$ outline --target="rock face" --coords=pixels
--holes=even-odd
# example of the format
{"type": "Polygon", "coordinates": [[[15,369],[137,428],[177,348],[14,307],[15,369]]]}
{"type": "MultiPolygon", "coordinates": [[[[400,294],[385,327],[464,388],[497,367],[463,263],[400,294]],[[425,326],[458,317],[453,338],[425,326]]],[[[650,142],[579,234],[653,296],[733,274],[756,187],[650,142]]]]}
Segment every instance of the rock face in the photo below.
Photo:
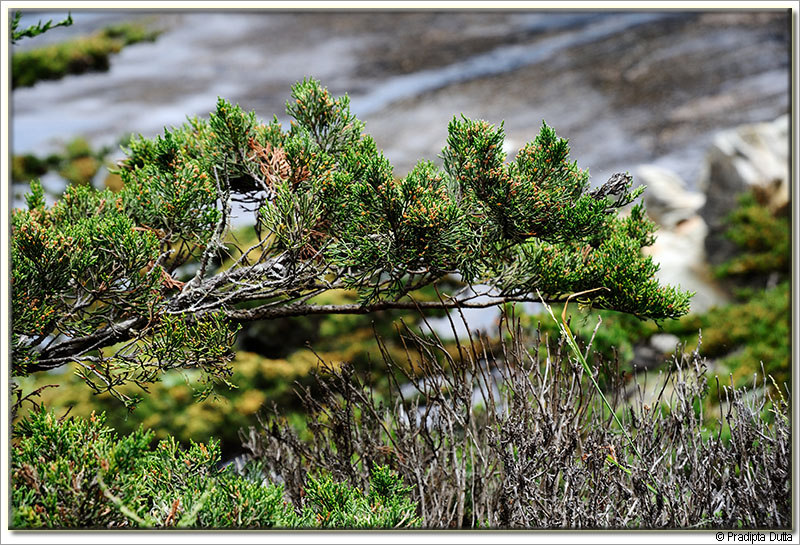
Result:
{"type": "Polygon", "coordinates": [[[706,201],[700,212],[709,229],[705,244],[709,262],[716,265],[730,258],[736,250],[733,244],[725,238],[724,233],[727,226],[727,217],[736,206],[740,195],[752,190],[758,201],[772,210],[776,211],[789,205],[790,194],[789,157],[790,150],[788,134],[790,117],[784,115],[772,122],[746,125],[716,135],[706,157],[706,166],[697,186],[706,193],[706,201]]]}
{"type": "Polygon", "coordinates": [[[729,297],[713,279],[709,270],[704,243],[707,233],[707,227],[703,219],[697,214],[683,221],[672,229],[662,228],[657,231],[655,244],[643,250],[660,266],[656,276],[663,283],[670,284],[695,293],[691,301],[691,311],[696,312],[703,312],[711,307],[728,301],[729,297]]]}
{"type": "Polygon", "coordinates": [[[690,192],[681,177],[666,168],[655,165],[640,165],[635,171],[637,182],[647,186],[644,196],[648,214],[660,227],[655,245],[644,250],[661,266],[657,275],[661,281],[696,293],[692,300],[692,310],[697,312],[726,301],[729,297],[712,278],[710,267],[732,258],[738,249],[725,236],[728,215],[735,209],[742,194],[753,191],[758,202],[776,212],[789,205],[790,197],[788,116],[784,115],[771,122],[744,125],[716,134],[706,156],[704,171],[696,186],[705,194],[690,192]]]}
{"type": "Polygon", "coordinates": [[[638,344],[634,348],[634,353],[633,366],[635,371],[647,371],[659,367],[670,354],[674,352],[680,343],[680,339],[675,335],[663,333],[659,333],[651,336],[646,342],[638,344]]]}
{"type": "Polygon", "coordinates": [[[641,165],[635,169],[636,181],[647,186],[644,196],[647,213],[660,227],[655,244],[644,251],[660,266],[657,276],[661,282],[695,292],[691,305],[693,311],[700,312],[727,300],[727,296],[713,281],[709,272],[704,243],[708,230],[705,222],[698,212],[705,202],[705,196],[688,190],[685,182],[676,173],[657,165],[641,165]]]}

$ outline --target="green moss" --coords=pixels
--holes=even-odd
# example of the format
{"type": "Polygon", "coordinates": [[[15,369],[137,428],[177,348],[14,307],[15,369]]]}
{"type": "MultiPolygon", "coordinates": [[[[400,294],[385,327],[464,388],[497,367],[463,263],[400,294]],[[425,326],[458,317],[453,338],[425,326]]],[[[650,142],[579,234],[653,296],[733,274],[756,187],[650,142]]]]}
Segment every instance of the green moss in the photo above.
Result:
{"type": "Polygon", "coordinates": [[[53,168],[57,167],[61,160],[59,156],[54,155],[47,158],[40,158],[32,154],[23,154],[12,156],[12,164],[11,177],[13,182],[26,182],[32,179],[41,177],[53,168]]]}
{"type": "Polygon", "coordinates": [[[33,86],[39,81],[60,79],[69,74],[80,74],[92,71],[107,71],[110,65],[109,55],[117,53],[124,47],[142,41],[154,41],[160,32],[151,31],[140,25],[123,24],[107,28],[97,33],[65,42],[25,51],[15,52],[12,56],[12,88],[33,86]]]}
{"type": "Polygon", "coordinates": [[[62,178],[69,183],[81,185],[89,185],[102,166],[111,149],[107,147],[93,149],[84,138],[78,137],[65,143],[61,151],[45,157],[39,157],[32,154],[14,155],[12,159],[12,181],[16,183],[24,183],[40,177],[53,170],[57,171],[62,178]]]}
{"type": "MultiPolygon", "coordinates": [[[[156,439],[164,439],[172,435],[184,445],[213,436],[220,438],[225,456],[238,452],[241,446],[238,431],[256,423],[255,413],[274,402],[289,410],[299,404],[294,391],[295,381],[309,385],[311,372],[316,369],[318,358],[308,349],[300,349],[285,359],[265,358],[251,352],[238,352],[233,363],[234,375],[230,378],[235,388],[217,388],[214,395],[204,400],[198,400],[198,395],[202,390],[198,373],[173,371],[164,374],[162,380],[151,385],[133,412],[129,411],[108,394],[93,395],[76,374],[58,375],[40,373],[18,379],[25,393],[57,381],[60,387],[44,390],[38,399],[47,407],[60,412],[72,407],[71,415],[87,418],[94,410],[107,412],[109,423],[120,432],[129,433],[141,425],[152,430],[156,439]]],[[[122,389],[126,395],[142,394],[138,387],[131,385],[122,389]]],[[[18,416],[23,417],[29,412],[23,408],[18,416]]]]}
{"type": "Polygon", "coordinates": [[[728,217],[729,228],[725,235],[741,249],[741,253],[717,268],[716,273],[718,277],[741,283],[757,283],[763,285],[770,275],[776,275],[779,279],[786,278],[790,271],[791,248],[790,243],[790,206],[774,212],[759,203],[755,193],[749,192],[740,196],[739,205],[728,217]]]}
{"type": "Polygon", "coordinates": [[[747,301],[714,308],[700,315],[691,316],[665,327],[667,331],[674,333],[696,346],[700,330],[702,337],[701,354],[711,359],[716,359],[719,366],[717,372],[724,377],[727,372],[733,374],[735,386],[746,386],[752,383],[753,375],[761,373],[762,362],[765,370],[779,385],[790,382],[791,372],[790,283],[786,281],[773,288],[754,293],[747,301]]]}

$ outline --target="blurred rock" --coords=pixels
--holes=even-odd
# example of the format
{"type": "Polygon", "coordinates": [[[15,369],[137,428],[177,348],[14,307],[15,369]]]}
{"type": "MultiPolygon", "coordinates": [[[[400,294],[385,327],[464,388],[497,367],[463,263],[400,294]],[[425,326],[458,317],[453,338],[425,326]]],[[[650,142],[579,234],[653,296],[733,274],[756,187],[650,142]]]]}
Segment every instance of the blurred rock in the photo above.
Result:
{"type": "MultiPolygon", "coordinates": [[[[698,213],[705,201],[705,196],[688,190],[683,179],[671,170],[652,164],[646,164],[636,168],[636,180],[648,187],[643,194],[648,214],[660,227],[656,234],[656,241],[653,246],[643,249],[660,267],[656,277],[662,282],[696,293],[691,302],[692,311],[701,312],[717,304],[726,302],[728,298],[711,276],[707,262],[704,242],[708,231],[706,223],[698,213]]],[[[640,347],[640,359],[647,359],[646,353],[653,352],[652,356],[660,355],[651,346],[640,347]]]]}
{"type": "Polygon", "coordinates": [[[668,354],[675,351],[676,346],[680,343],[680,339],[676,335],[664,333],[659,333],[651,336],[648,343],[658,352],[661,354],[668,354]]]}
{"type": "Polygon", "coordinates": [[[709,262],[715,265],[723,262],[732,257],[736,250],[735,246],[723,236],[727,226],[726,218],[736,206],[741,195],[752,190],[760,203],[775,211],[789,205],[789,141],[788,137],[789,121],[788,115],[784,115],[772,122],[743,125],[732,130],[717,133],[707,154],[704,171],[697,186],[706,193],[706,202],[700,212],[708,225],[709,230],[705,245],[709,262]]]}
{"type": "Polygon", "coordinates": [[[675,349],[681,340],[675,335],[662,333],[652,335],[646,343],[637,344],[634,348],[634,353],[633,366],[634,370],[639,372],[652,370],[660,366],[675,349]]]}
{"type": "Polygon", "coordinates": [[[644,196],[648,213],[660,226],[655,245],[644,250],[661,266],[656,276],[662,281],[696,293],[692,301],[692,311],[700,312],[730,299],[712,277],[709,266],[717,265],[731,258],[738,250],[724,235],[727,225],[727,217],[737,205],[740,195],[752,190],[760,203],[775,211],[789,206],[789,165],[788,116],[782,116],[772,122],[742,125],[734,129],[717,133],[706,155],[706,166],[698,184],[705,196],[690,192],[681,178],[670,170],[654,165],[643,165],[637,168],[637,181],[647,186],[644,196]]]}
{"type": "Polygon", "coordinates": [[[728,297],[712,278],[707,262],[704,242],[708,230],[704,220],[697,214],[679,223],[672,229],[663,228],[657,231],[655,244],[642,250],[661,266],[656,275],[661,282],[695,292],[691,302],[691,311],[700,312],[727,301],[728,297]]]}
{"type": "Polygon", "coordinates": [[[703,194],[689,191],[683,179],[669,169],[651,164],[639,166],[636,170],[636,180],[647,187],[643,197],[649,216],[660,225],[668,229],[672,229],[682,222],[692,218],[706,201],[703,194]]]}

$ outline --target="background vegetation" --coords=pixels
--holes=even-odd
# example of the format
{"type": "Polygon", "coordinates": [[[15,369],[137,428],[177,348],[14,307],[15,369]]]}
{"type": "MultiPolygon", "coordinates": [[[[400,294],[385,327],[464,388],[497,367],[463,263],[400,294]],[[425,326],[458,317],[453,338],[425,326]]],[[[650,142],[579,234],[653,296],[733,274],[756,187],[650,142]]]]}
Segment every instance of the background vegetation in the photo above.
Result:
{"type": "Polygon", "coordinates": [[[33,86],[38,82],[46,80],[57,80],[71,74],[79,74],[95,71],[107,71],[110,66],[110,56],[119,52],[123,47],[140,42],[155,40],[160,32],[149,30],[142,25],[126,24],[107,27],[95,34],[61,43],[15,52],[12,56],[12,88],[33,86]]]}

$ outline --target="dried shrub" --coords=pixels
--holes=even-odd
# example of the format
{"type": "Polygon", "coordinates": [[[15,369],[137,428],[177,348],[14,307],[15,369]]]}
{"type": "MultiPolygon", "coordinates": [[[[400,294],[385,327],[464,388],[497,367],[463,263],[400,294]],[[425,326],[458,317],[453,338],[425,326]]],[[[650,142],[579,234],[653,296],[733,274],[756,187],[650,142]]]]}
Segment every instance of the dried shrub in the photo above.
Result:
{"type": "Polygon", "coordinates": [[[790,524],[790,461],[789,402],[782,396],[776,400],[762,383],[750,391],[709,384],[705,362],[698,353],[675,353],[667,373],[660,374],[655,389],[641,378],[618,373],[609,361],[595,361],[593,375],[603,377],[607,396],[626,434],[618,427],[584,369],[562,339],[526,338],[516,320],[503,318],[499,343],[471,335],[454,355],[437,336],[425,336],[404,325],[398,331],[406,343],[407,360],[399,363],[385,349],[382,354],[387,374],[394,379],[389,394],[378,396],[371,373],[357,374],[351,366],[320,362],[316,388],[299,388],[309,415],[307,430],[293,429],[275,408],[241,436],[250,458],[258,461],[265,478],[284,483],[288,496],[299,507],[309,474],[321,470],[356,487],[365,487],[373,464],[389,464],[409,487],[425,528],[787,528],[790,524]],[[720,392],[719,415],[703,414],[709,392],[720,392]]]}

